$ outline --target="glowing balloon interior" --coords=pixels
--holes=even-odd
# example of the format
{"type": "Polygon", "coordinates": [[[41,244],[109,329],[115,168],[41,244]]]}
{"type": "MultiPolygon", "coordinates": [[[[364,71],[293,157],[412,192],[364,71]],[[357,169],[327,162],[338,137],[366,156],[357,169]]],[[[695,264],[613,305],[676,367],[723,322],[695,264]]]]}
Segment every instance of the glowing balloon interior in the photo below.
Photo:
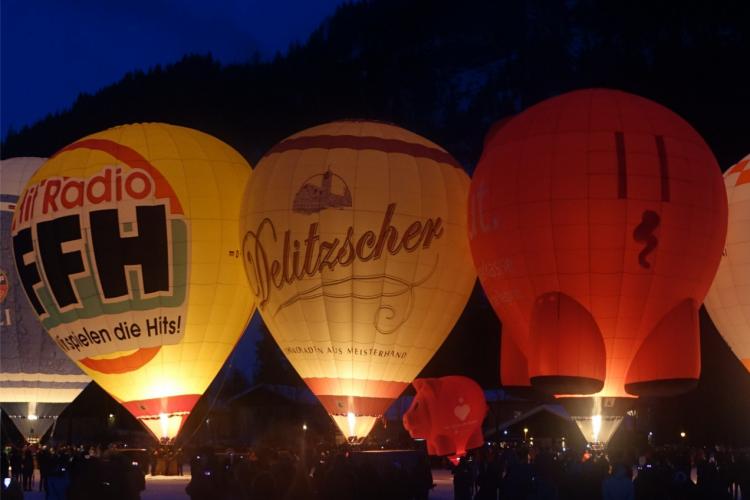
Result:
{"type": "Polygon", "coordinates": [[[724,173],[724,180],[729,204],[728,228],[725,248],[717,274],[705,301],[706,309],[723,337],[748,371],[750,371],[750,154],[724,173]]]}
{"type": "Polygon", "coordinates": [[[185,418],[229,355],[252,313],[253,299],[243,275],[237,230],[241,196],[252,169],[238,153],[221,141],[195,130],[163,124],[136,124],[117,127],[88,136],[60,150],[37,171],[28,183],[15,210],[12,231],[16,266],[30,302],[54,342],[100,385],[146,425],[158,438],[174,439],[185,418]]]}
{"type": "Polygon", "coordinates": [[[395,126],[365,121],[340,121],[308,129],[281,141],[260,160],[249,185],[243,208],[243,253],[247,273],[263,319],[285,355],[331,415],[344,435],[354,442],[366,437],[377,419],[426,364],[449,333],[467,301],[475,278],[465,231],[469,177],[446,151],[428,140],[395,126]]]}
{"type": "Polygon", "coordinates": [[[504,353],[501,378],[506,385],[532,386],[552,394],[593,394],[616,397],[678,393],[693,387],[700,374],[700,350],[697,312],[718,266],[726,231],[726,196],[716,159],[698,133],[679,116],[652,101],[619,91],[597,89],[572,92],[541,102],[508,121],[490,137],[473,178],[470,199],[470,244],[480,280],[503,325],[502,349],[516,360],[508,364],[504,353]]]}
{"type": "Polygon", "coordinates": [[[609,442],[618,429],[623,420],[624,416],[612,416],[595,415],[591,416],[575,416],[571,417],[583,435],[587,443],[596,446],[605,447],[609,442]]]}
{"type": "Polygon", "coordinates": [[[41,326],[25,295],[14,265],[10,227],[15,207],[24,186],[35,170],[44,163],[45,159],[25,157],[0,160],[0,404],[4,409],[28,441],[34,441],[41,438],[67,404],[74,400],[90,380],[52,341],[41,326]]]}

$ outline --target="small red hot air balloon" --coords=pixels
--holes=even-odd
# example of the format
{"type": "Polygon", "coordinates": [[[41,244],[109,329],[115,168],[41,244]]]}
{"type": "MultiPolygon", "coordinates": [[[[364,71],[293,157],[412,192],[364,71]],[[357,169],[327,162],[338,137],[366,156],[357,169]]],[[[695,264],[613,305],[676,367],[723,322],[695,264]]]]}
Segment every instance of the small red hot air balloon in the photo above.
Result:
{"type": "Polygon", "coordinates": [[[701,136],[684,120],[660,104],[616,90],[592,89],[568,93],[542,102],[514,117],[489,138],[472,180],[469,217],[471,247],[479,278],[503,325],[501,378],[504,385],[532,386],[554,394],[591,394],[609,397],[678,393],[695,385],[700,373],[698,310],[718,267],[727,228],[727,202],[719,166],[701,136]]]}
{"type": "Polygon", "coordinates": [[[403,425],[413,438],[426,440],[429,455],[448,456],[454,463],[470,449],[482,446],[484,442],[482,430],[482,423],[487,412],[487,406],[482,388],[470,378],[460,376],[448,376],[439,378],[425,378],[415,379],[412,383],[417,393],[408,411],[403,416],[403,425]]]}

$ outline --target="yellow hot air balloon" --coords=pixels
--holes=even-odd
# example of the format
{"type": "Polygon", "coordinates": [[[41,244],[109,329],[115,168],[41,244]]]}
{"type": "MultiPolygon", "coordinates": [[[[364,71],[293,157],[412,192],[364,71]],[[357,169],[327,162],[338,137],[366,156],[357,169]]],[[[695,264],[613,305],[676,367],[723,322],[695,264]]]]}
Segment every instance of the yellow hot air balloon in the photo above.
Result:
{"type": "Polygon", "coordinates": [[[725,248],[717,274],[704,303],[709,314],[721,334],[749,372],[750,370],[750,154],[726,171],[724,176],[729,208],[727,237],[725,248]]]}
{"type": "Polygon", "coordinates": [[[162,440],[174,439],[184,420],[232,351],[253,311],[253,298],[243,274],[237,227],[243,191],[251,173],[250,165],[233,149],[212,136],[187,128],[156,123],[119,126],[84,138],[60,150],[35,173],[26,186],[14,214],[12,232],[16,267],[30,302],[54,342],[88,374],[162,440]]]}
{"type": "Polygon", "coordinates": [[[314,127],[289,137],[272,148],[257,165],[243,202],[243,255],[247,274],[261,313],[280,348],[350,441],[357,442],[367,435],[378,418],[427,363],[449,333],[469,297],[475,278],[466,231],[469,178],[454,158],[436,144],[399,127],[367,121],[340,121],[314,127]]]}

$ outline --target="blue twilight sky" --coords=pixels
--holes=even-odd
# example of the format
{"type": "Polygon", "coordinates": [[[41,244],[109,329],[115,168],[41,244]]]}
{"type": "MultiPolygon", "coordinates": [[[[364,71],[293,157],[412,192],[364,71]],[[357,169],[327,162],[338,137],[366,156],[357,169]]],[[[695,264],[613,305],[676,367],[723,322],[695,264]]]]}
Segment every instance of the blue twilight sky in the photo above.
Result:
{"type": "Polygon", "coordinates": [[[116,82],[128,71],[174,62],[189,53],[211,53],[224,63],[243,62],[257,50],[267,59],[277,51],[283,52],[295,40],[304,41],[320,22],[334,12],[341,0],[126,0],[1,0],[0,5],[0,125],[3,138],[11,126],[16,129],[34,122],[49,113],[69,107],[80,92],[92,93],[104,86],[116,82]]]}

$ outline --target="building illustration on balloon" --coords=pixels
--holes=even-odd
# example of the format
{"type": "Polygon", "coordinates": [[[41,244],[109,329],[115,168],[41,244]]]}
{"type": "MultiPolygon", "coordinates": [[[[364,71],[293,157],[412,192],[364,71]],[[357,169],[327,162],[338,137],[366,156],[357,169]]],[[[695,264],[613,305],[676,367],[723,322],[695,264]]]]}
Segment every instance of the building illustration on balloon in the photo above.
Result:
{"type": "MultiPolygon", "coordinates": [[[[555,395],[588,395],[607,398],[670,395],[684,392],[696,385],[700,372],[698,311],[720,261],[727,225],[727,204],[719,167],[703,139],[680,117],[654,102],[624,92],[596,89],[572,92],[543,101],[506,122],[488,141],[473,178],[470,199],[470,244],[480,280],[504,327],[501,344],[501,383],[506,386],[530,386],[555,395]]],[[[596,427],[602,418],[592,412],[580,425],[596,427]]]]}
{"type": "Polygon", "coordinates": [[[329,168],[324,174],[316,175],[306,181],[295,195],[293,205],[293,211],[298,213],[307,214],[316,213],[329,208],[346,208],[352,206],[351,192],[342,178],[332,173],[329,168]],[[333,191],[333,183],[334,177],[340,185],[341,195],[333,191]],[[320,185],[312,183],[316,179],[320,179],[320,185]]]}

